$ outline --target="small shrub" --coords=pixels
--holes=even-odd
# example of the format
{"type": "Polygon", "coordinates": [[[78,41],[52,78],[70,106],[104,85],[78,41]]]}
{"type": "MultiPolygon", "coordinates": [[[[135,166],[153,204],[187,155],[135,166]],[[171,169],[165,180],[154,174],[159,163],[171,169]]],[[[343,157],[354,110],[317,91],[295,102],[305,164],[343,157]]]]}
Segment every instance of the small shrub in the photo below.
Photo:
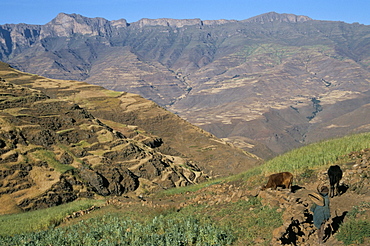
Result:
{"type": "Polygon", "coordinates": [[[359,215],[363,215],[370,207],[370,203],[364,202],[359,205],[354,207],[348,212],[347,216],[348,220],[340,226],[339,230],[336,236],[337,239],[344,242],[346,245],[353,244],[360,244],[364,243],[364,239],[366,238],[370,239],[370,222],[366,220],[361,219],[357,219],[359,215]]]}
{"type": "Polygon", "coordinates": [[[306,167],[300,175],[301,178],[305,178],[307,179],[311,178],[314,173],[314,170],[310,169],[306,167]]]}
{"type": "Polygon", "coordinates": [[[370,238],[370,222],[368,221],[359,220],[351,219],[340,226],[339,231],[336,236],[337,239],[344,242],[345,245],[356,244],[360,244],[364,243],[364,239],[366,238],[370,238]]]}

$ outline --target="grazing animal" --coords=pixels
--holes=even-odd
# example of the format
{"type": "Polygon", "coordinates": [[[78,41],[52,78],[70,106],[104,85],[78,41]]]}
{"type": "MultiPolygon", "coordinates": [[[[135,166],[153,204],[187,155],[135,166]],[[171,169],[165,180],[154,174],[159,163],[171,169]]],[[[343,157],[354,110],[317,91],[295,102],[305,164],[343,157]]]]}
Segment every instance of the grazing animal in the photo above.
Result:
{"type": "Polygon", "coordinates": [[[268,181],[266,185],[262,187],[262,190],[264,190],[268,188],[274,189],[274,190],[278,187],[282,187],[284,188],[291,189],[292,184],[293,180],[293,176],[292,173],[288,172],[280,172],[282,173],[277,173],[270,175],[268,181]]]}
{"type": "Polygon", "coordinates": [[[339,183],[342,178],[343,173],[341,169],[338,165],[332,165],[334,166],[330,166],[327,172],[328,176],[329,176],[330,186],[330,190],[329,195],[331,198],[337,195],[339,195],[339,183]]]}

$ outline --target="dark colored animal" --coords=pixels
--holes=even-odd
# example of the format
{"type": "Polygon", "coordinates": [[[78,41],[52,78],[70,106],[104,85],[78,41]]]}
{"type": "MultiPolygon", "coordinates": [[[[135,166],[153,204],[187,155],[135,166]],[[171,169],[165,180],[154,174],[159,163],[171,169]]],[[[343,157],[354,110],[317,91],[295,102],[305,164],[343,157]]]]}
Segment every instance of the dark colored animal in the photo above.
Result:
{"type": "Polygon", "coordinates": [[[292,184],[293,180],[293,174],[289,172],[280,172],[282,173],[278,173],[270,175],[268,181],[266,185],[262,187],[262,190],[264,190],[268,188],[274,189],[274,190],[278,187],[282,187],[284,188],[291,189],[292,184]]]}
{"type": "Polygon", "coordinates": [[[327,172],[328,176],[329,176],[330,188],[329,196],[332,198],[333,197],[339,195],[339,183],[342,178],[343,174],[342,170],[341,169],[338,165],[332,165],[334,166],[330,166],[327,172]]]}

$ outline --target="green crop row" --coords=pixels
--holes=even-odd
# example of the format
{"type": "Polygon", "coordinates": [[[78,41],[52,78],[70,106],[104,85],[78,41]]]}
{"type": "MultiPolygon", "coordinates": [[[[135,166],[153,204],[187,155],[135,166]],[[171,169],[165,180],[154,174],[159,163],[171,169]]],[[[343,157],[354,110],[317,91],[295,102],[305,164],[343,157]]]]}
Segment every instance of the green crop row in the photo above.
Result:
{"type": "Polygon", "coordinates": [[[64,227],[33,233],[29,233],[12,236],[4,236],[0,237],[0,242],[4,245],[88,245],[118,245],[147,246],[166,245],[170,246],[177,245],[229,245],[235,240],[231,233],[218,228],[207,221],[202,221],[194,217],[184,216],[180,216],[176,218],[168,219],[163,216],[156,217],[152,220],[145,223],[139,223],[116,216],[112,215],[104,215],[106,216],[85,220],[68,227],[64,227]]]}
{"type": "Polygon", "coordinates": [[[312,144],[299,148],[293,150],[275,158],[267,162],[262,166],[261,166],[264,173],[270,173],[286,171],[292,172],[301,171],[307,168],[312,168],[332,164],[338,161],[338,159],[351,152],[360,150],[370,148],[370,133],[362,133],[364,134],[359,134],[347,136],[346,137],[328,140],[312,144]]]}

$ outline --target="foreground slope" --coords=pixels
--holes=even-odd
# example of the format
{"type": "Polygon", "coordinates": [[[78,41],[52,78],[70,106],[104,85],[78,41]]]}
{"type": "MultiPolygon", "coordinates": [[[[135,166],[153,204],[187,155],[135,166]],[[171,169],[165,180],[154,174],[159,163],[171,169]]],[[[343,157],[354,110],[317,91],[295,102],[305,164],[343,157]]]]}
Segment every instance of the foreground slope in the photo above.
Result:
{"type": "MultiPolygon", "coordinates": [[[[65,217],[56,217],[42,227],[47,231],[15,235],[24,232],[34,232],[28,228],[8,228],[15,220],[18,225],[23,226],[21,219],[36,213],[24,213],[19,216],[4,216],[0,218],[4,223],[0,225],[0,238],[10,246],[19,242],[32,241],[42,245],[79,243],[89,245],[97,245],[120,241],[136,245],[179,245],[209,244],[232,245],[316,245],[317,237],[310,210],[312,203],[308,196],[308,192],[314,192],[319,184],[328,184],[327,168],[334,163],[340,165],[344,173],[340,187],[340,195],[330,199],[331,209],[331,219],[326,223],[325,240],[326,245],[368,245],[370,238],[369,232],[370,204],[370,148],[369,133],[366,133],[314,144],[292,151],[251,170],[241,174],[211,181],[197,185],[167,190],[153,195],[146,195],[140,198],[112,197],[106,205],[94,210],[82,210],[65,217]],[[294,173],[293,191],[282,189],[260,191],[260,187],[268,181],[266,175],[278,169],[288,170],[294,173]]],[[[34,227],[43,220],[36,219],[33,223],[34,227]]],[[[50,208],[44,212],[51,212],[50,208]]]]}

